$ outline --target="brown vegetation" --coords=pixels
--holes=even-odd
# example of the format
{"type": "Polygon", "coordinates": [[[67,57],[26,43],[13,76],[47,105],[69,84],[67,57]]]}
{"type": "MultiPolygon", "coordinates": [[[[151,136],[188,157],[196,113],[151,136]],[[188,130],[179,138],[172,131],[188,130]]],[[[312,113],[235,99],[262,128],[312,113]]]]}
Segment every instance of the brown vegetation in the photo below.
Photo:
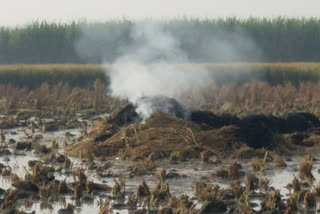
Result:
{"type": "Polygon", "coordinates": [[[213,86],[203,86],[200,88],[187,92],[186,95],[180,98],[181,102],[196,109],[207,110],[220,114],[226,113],[235,114],[239,116],[245,116],[249,114],[257,113],[277,115],[284,115],[289,112],[298,111],[302,110],[320,116],[319,108],[320,104],[320,97],[318,92],[320,88],[320,82],[302,82],[296,86],[291,83],[287,83],[278,85],[271,85],[265,82],[248,82],[250,83],[238,84],[229,84],[213,86]]]}
{"type": "Polygon", "coordinates": [[[231,155],[233,151],[245,144],[241,140],[241,133],[238,127],[234,126],[228,126],[217,129],[206,131],[202,131],[199,125],[164,114],[156,114],[147,120],[145,124],[132,124],[122,128],[112,136],[104,141],[93,143],[98,133],[108,133],[107,127],[111,127],[105,122],[100,123],[90,134],[88,138],[84,139],[81,143],[73,145],[67,148],[68,154],[79,157],[80,152],[82,156],[87,156],[92,153],[99,157],[105,156],[110,157],[118,155],[125,159],[129,158],[134,160],[147,159],[152,153],[153,159],[170,158],[174,155],[176,159],[182,160],[186,158],[200,158],[201,151],[210,151],[219,156],[227,156],[231,155]]]}
{"type": "Polygon", "coordinates": [[[312,169],[313,164],[313,160],[307,157],[300,163],[299,174],[302,179],[307,179],[309,181],[313,181],[314,179],[314,177],[311,171],[312,169]]]}
{"type": "Polygon", "coordinates": [[[23,88],[18,88],[8,85],[0,85],[0,114],[8,115],[13,115],[15,114],[19,116],[30,115],[35,115],[39,111],[54,111],[62,116],[66,116],[76,112],[75,111],[92,109],[98,111],[111,111],[110,107],[120,102],[112,98],[108,97],[101,81],[97,80],[93,90],[84,88],[73,88],[66,84],[58,83],[60,84],[50,85],[44,82],[39,88],[31,90],[23,88]]]}
{"type": "MultiPolygon", "coordinates": [[[[27,171],[24,179],[16,175],[9,166],[1,168],[3,176],[7,175],[11,180],[14,188],[6,191],[3,198],[2,208],[15,206],[17,191],[27,191],[43,201],[57,201],[57,194],[73,194],[76,200],[91,196],[98,190],[116,199],[127,199],[127,205],[133,207],[140,203],[148,203],[148,209],[153,209],[161,213],[187,213],[192,214],[197,212],[195,201],[201,202],[200,213],[220,213],[230,207],[240,213],[254,213],[250,199],[256,195],[262,198],[261,211],[278,211],[282,213],[295,212],[302,203],[307,208],[313,208],[320,191],[319,184],[308,189],[314,178],[311,170],[315,158],[309,155],[300,163],[299,174],[300,182],[296,177],[287,187],[294,190],[284,205],[279,191],[270,186],[270,180],[260,174],[255,175],[248,171],[242,180],[244,173],[238,159],[219,169],[195,183],[195,198],[190,199],[186,195],[174,196],[170,191],[169,184],[166,180],[166,170],[158,171],[158,183],[151,189],[144,180],[137,188],[136,194],[130,195],[126,191],[126,177],[108,172],[108,176],[114,176],[114,187],[103,184],[98,184],[89,180],[86,169],[101,171],[101,175],[111,166],[100,166],[99,159],[104,161],[116,157],[133,160],[132,164],[127,167],[128,177],[154,174],[159,166],[158,160],[168,159],[173,164],[192,159],[200,159],[207,164],[218,164],[227,157],[251,160],[251,165],[254,171],[263,173],[272,169],[272,161],[276,167],[286,167],[282,154],[301,154],[317,147],[320,133],[316,126],[304,131],[286,134],[267,132],[273,147],[262,147],[258,149],[248,144],[245,131],[239,124],[225,125],[215,128],[189,120],[180,119],[163,113],[154,114],[144,123],[138,123],[135,119],[136,113],[131,111],[133,105],[125,104],[125,108],[120,108],[108,117],[99,120],[88,133],[87,126],[83,127],[82,135],[75,144],[63,143],[67,154],[86,159],[82,160],[81,167],[73,170],[74,182],[68,183],[64,180],[55,180],[52,171],[72,171],[72,161],[66,156],[58,153],[61,148],[60,141],[56,140],[46,145],[34,144],[39,138],[25,132],[26,138],[33,142],[26,142],[37,156],[41,156],[43,161],[30,161],[31,172],[27,171]],[[218,177],[228,180],[231,188],[223,189],[217,184],[206,183],[205,179],[209,180],[218,177]],[[47,162],[55,166],[48,166],[47,162]],[[260,191],[256,191],[259,186],[260,191]]],[[[292,110],[304,109],[305,104],[312,113],[317,113],[319,96],[310,91],[316,89],[319,83],[302,83],[297,87],[290,84],[272,86],[265,83],[247,83],[243,85],[224,85],[209,92],[205,99],[197,104],[200,108],[212,110],[222,113],[237,113],[241,116],[264,111],[264,108],[276,115],[285,114],[292,110]],[[232,105],[239,105],[244,102],[244,108],[232,105]],[[308,94],[308,98],[303,97],[303,93],[308,94]],[[218,94],[215,98],[209,93],[218,94]],[[307,103],[299,102],[304,99],[307,103]],[[301,99],[298,103],[295,99],[301,99]]],[[[13,114],[23,115],[35,112],[60,112],[59,117],[66,117],[80,110],[89,110],[94,113],[99,112],[109,112],[113,103],[122,103],[106,95],[104,85],[97,80],[92,89],[70,88],[64,84],[50,85],[45,83],[39,88],[34,90],[20,89],[12,87],[3,87],[0,111],[6,116],[5,127],[14,126],[15,122],[13,114]]],[[[109,211],[112,207],[107,197],[101,205],[102,213],[109,211]]],[[[37,129],[52,130],[52,124],[45,124],[40,120],[37,129]]],[[[1,141],[6,142],[5,132],[1,132],[1,141]]],[[[28,124],[33,130],[35,124],[28,124]]],[[[200,97],[205,94],[199,91],[200,97]]],[[[198,96],[189,96],[194,99],[198,96]]]]}

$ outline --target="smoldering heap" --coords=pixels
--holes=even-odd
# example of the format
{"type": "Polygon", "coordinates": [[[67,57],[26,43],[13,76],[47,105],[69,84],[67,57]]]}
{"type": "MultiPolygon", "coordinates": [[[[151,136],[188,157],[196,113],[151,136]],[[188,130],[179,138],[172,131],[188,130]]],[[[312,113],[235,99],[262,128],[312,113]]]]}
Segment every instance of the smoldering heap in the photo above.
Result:
{"type": "Polygon", "coordinates": [[[85,157],[91,156],[109,158],[120,157],[133,160],[146,159],[154,160],[158,159],[185,160],[192,158],[199,159],[204,154],[221,157],[242,157],[255,156],[260,149],[265,149],[284,154],[302,153],[310,148],[320,145],[320,120],[310,113],[291,113],[282,118],[269,115],[251,115],[244,118],[239,118],[234,115],[216,115],[211,112],[203,111],[188,110],[173,98],[161,97],[143,97],[138,100],[139,105],[127,104],[97,124],[87,136],[82,136],[79,142],[66,149],[69,155],[85,157]],[[153,114],[148,118],[144,118],[139,114],[141,106],[145,106],[153,114]]]}

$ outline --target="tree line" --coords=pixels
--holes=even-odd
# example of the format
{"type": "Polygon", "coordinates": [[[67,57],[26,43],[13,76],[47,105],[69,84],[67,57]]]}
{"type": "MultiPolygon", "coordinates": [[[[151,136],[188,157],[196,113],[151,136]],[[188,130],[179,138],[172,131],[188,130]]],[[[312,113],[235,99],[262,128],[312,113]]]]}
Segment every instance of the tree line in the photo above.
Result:
{"type": "MultiPolygon", "coordinates": [[[[163,30],[175,39],[177,48],[186,56],[182,59],[189,62],[294,62],[298,61],[311,62],[320,62],[320,18],[288,18],[284,17],[268,18],[253,18],[241,19],[232,17],[222,19],[205,19],[185,18],[165,20],[148,20],[156,25],[161,24],[163,30]]],[[[37,64],[60,63],[85,63],[94,64],[104,62],[113,62],[126,52],[126,47],[135,42],[132,33],[139,23],[124,19],[101,22],[88,22],[84,21],[64,23],[53,23],[37,21],[23,26],[11,27],[0,27],[0,64],[37,64]]]]}

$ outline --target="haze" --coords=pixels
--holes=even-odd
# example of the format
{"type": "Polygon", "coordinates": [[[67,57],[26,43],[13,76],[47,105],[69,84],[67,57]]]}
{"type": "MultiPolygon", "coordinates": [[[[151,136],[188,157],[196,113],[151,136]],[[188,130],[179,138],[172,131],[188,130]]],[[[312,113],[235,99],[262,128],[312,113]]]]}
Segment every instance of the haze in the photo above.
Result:
{"type": "Polygon", "coordinates": [[[175,18],[183,16],[205,18],[210,18],[232,16],[243,17],[243,18],[252,16],[267,17],[281,16],[294,17],[319,17],[320,0],[307,0],[303,1],[299,0],[209,0],[160,0],[87,0],[30,0],[26,1],[16,0],[1,0],[0,17],[0,25],[11,26],[19,25],[31,22],[35,20],[60,21],[62,22],[81,19],[100,21],[110,19],[119,19],[124,18],[132,19],[155,18],[175,18]]]}

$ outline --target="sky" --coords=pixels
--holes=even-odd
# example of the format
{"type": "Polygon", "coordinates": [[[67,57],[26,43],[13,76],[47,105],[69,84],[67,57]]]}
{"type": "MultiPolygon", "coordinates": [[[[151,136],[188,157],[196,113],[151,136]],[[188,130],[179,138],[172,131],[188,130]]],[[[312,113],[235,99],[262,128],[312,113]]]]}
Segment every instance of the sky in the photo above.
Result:
{"type": "Polygon", "coordinates": [[[205,18],[211,18],[231,16],[235,16],[243,18],[252,16],[257,17],[273,17],[277,16],[298,17],[320,17],[320,0],[0,0],[0,25],[5,26],[11,26],[22,25],[37,20],[43,20],[59,22],[64,22],[82,19],[100,21],[125,18],[132,19],[154,18],[155,19],[184,17],[182,16],[205,18]]]}

